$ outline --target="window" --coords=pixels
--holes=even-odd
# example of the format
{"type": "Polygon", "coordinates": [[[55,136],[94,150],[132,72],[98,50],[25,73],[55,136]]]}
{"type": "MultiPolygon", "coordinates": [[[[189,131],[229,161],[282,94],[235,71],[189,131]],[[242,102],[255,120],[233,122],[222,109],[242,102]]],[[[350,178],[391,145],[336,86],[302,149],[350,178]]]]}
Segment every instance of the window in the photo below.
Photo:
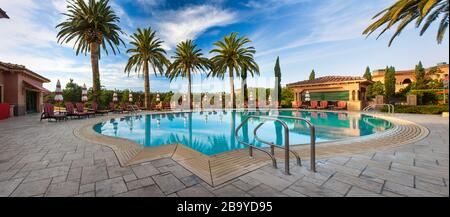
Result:
{"type": "Polygon", "coordinates": [[[355,101],[356,98],[355,97],[356,93],[354,89],[352,92],[352,101],[355,101]]]}

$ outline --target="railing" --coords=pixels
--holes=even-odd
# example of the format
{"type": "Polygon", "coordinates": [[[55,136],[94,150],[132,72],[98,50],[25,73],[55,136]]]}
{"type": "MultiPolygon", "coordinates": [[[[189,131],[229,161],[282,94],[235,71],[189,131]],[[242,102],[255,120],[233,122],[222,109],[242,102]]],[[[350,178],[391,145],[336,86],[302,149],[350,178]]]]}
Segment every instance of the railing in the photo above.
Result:
{"type": "Polygon", "coordinates": [[[261,148],[257,147],[250,143],[241,140],[238,134],[239,131],[242,127],[250,118],[254,118],[254,116],[247,116],[238,126],[235,131],[235,135],[236,139],[238,142],[239,143],[246,145],[249,147],[249,156],[252,157],[253,157],[253,148],[263,152],[265,153],[271,158],[272,162],[274,168],[277,168],[277,165],[275,157],[265,150],[261,148]]]}
{"type": "Polygon", "coordinates": [[[375,105],[370,105],[365,107],[363,110],[364,111],[370,111],[371,109],[375,109],[376,107],[383,106],[387,106],[388,108],[388,112],[389,114],[393,114],[395,112],[395,108],[393,104],[373,104],[375,105]]]}
{"type": "Polygon", "coordinates": [[[316,171],[315,166],[315,128],[313,124],[308,120],[299,117],[281,116],[274,117],[272,116],[257,116],[249,115],[242,121],[235,131],[235,136],[238,142],[248,146],[249,148],[249,154],[252,158],[253,154],[253,149],[259,150],[269,155],[272,161],[274,168],[277,168],[276,159],[274,155],[274,148],[276,147],[285,150],[284,154],[285,156],[285,172],[288,176],[290,173],[289,162],[290,153],[294,154],[297,160],[297,164],[301,167],[301,160],[297,153],[290,150],[289,145],[289,130],[288,126],[285,121],[280,120],[279,118],[287,118],[294,119],[306,122],[310,129],[311,146],[310,153],[310,165],[311,171],[316,171]],[[239,136],[239,131],[242,127],[250,118],[256,118],[278,122],[283,126],[284,130],[284,147],[276,145],[273,143],[265,141],[261,139],[257,136],[257,131],[265,122],[259,124],[254,130],[254,135],[256,140],[265,144],[270,145],[271,149],[271,153],[261,148],[257,147],[252,144],[248,142],[242,141],[239,136]]]}

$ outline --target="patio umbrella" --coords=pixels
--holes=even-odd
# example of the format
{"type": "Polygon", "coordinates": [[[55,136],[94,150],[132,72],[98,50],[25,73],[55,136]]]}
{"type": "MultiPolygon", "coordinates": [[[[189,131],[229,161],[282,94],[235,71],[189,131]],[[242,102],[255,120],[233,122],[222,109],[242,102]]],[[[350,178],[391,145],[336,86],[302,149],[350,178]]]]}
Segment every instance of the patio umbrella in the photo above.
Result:
{"type": "Polygon", "coordinates": [[[129,93],[129,102],[133,102],[133,98],[132,93],[129,93]]]}
{"type": "Polygon", "coordinates": [[[310,101],[311,99],[310,100],[310,95],[309,91],[306,91],[305,96],[305,101],[310,101]]]}
{"type": "Polygon", "coordinates": [[[113,102],[117,102],[118,101],[118,97],[116,92],[114,92],[113,95],[113,99],[112,100],[113,102]]]}
{"type": "Polygon", "coordinates": [[[88,100],[87,93],[87,89],[85,84],[84,83],[82,90],[82,96],[81,100],[82,102],[86,102],[88,100]]]}
{"type": "MultiPolygon", "coordinates": [[[[62,102],[63,100],[62,92],[61,87],[61,85],[59,79],[57,81],[54,100],[56,102],[62,102]]],[[[58,108],[59,110],[59,107],[58,108]]]]}

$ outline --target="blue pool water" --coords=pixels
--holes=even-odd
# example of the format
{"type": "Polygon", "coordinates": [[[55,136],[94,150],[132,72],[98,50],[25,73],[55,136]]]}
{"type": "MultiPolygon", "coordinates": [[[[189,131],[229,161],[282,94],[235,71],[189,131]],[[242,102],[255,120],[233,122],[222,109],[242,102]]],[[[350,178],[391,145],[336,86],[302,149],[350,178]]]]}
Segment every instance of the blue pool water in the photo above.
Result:
{"type": "MultiPolygon", "coordinates": [[[[243,112],[231,110],[227,111],[218,111],[192,112],[179,112],[175,113],[132,116],[115,119],[94,125],[94,131],[105,135],[129,139],[147,147],[151,147],[172,144],[182,144],[207,155],[212,155],[237,149],[246,148],[246,146],[237,142],[235,138],[234,130],[248,114],[243,112]]],[[[316,141],[319,142],[368,135],[391,128],[391,122],[361,114],[345,113],[295,111],[283,110],[257,113],[253,112],[247,113],[252,115],[295,116],[308,119],[316,126],[316,141]]],[[[304,122],[281,118],[289,125],[290,145],[308,144],[310,139],[309,134],[309,129],[304,122]]],[[[262,126],[258,131],[258,135],[261,139],[273,142],[281,146],[283,142],[283,128],[279,123],[269,122],[262,126]]],[[[240,130],[240,137],[245,141],[254,143],[263,148],[264,144],[255,143],[253,136],[253,130],[261,121],[257,119],[252,119],[240,130]]]]}

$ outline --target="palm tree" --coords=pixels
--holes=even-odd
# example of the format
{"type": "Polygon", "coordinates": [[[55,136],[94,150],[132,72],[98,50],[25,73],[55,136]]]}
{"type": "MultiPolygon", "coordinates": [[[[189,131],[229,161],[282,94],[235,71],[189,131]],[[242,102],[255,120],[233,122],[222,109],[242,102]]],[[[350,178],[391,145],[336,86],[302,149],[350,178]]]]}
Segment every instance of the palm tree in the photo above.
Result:
{"type": "Polygon", "coordinates": [[[131,55],[128,60],[125,70],[129,75],[131,70],[134,68],[134,71],[139,75],[142,68],[144,76],[144,106],[148,109],[150,109],[150,92],[149,69],[150,64],[156,76],[158,71],[162,75],[164,71],[164,67],[167,67],[171,62],[165,57],[166,53],[162,46],[163,41],[156,37],[156,32],[150,28],[146,28],[142,29],[138,28],[136,32],[131,36],[132,41],[130,43],[133,47],[127,50],[127,53],[131,55]]]}
{"type": "Polygon", "coordinates": [[[121,44],[125,45],[119,35],[123,33],[121,29],[117,24],[120,20],[112,9],[108,4],[109,0],[90,0],[87,2],[84,0],[67,0],[68,6],[67,5],[68,12],[63,14],[68,18],[65,21],[57,25],[56,28],[61,28],[57,35],[57,39],[58,43],[67,43],[73,40],[75,41],[73,49],[76,49],[76,54],[77,56],[80,52],[86,54],[90,52],[93,81],[93,96],[94,101],[98,101],[99,92],[101,87],[100,82],[99,64],[100,54],[100,49],[103,49],[108,56],[107,46],[109,46],[114,54],[116,54],[116,50],[119,52],[118,46],[121,44]]]}
{"type": "Polygon", "coordinates": [[[254,59],[254,55],[256,51],[254,47],[245,47],[247,43],[252,42],[246,37],[239,37],[237,33],[232,33],[229,35],[225,35],[222,41],[218,41],[213,44],[217,47],[209,52],[217,54],[211,59],[213,66],[213,70],[208,76],[218,77],[223,79],[228,69],[228,73],[230,81],[230,91],[232,104],[233,108],[236,108],[236,103],[234,89],[234,72],[238,77],[242,69],[247,69],[248,72],[253,73],[259,73],[259,68],[257,64],[254,59]]]}
{"type": "Polygon", "coordinates": [[[174,59],[168,68],[166,72],[166,76],[172,81],[178,77],[187,78],[189,83],[188,90],[190,109],[194,108],[193,107],[192,100],[192,92],[191,88],[192,82],[192,74],[198,72],[207,70],[211,68],[211,64],[208,58],[204,57],[202,52],[201,54],[201,49],[198,49],[191,39],[178,44],[175,52],[175,56],[171,57],[174,59]]]}
{"type": "Polygon", "coordinates": [[[399,23],[397,28],[394,34],[389,41],[389,47],[393,41],[410,22],[416,19],[415,25],[417,29],[424,21],[420,34],[422,36],[426,31],[430,25],[440,17],[441,17],[436,39],[438,43],[441,43],[443,39],[449,24],[449,0],[398,0],[396,3],[380,12],[373,17],[373,19],[380,17],[377,20],[364,30],[363,34],[368,36],[376,30],[386,24],[386,25],[378,36],[377,39],[395,24],[399,23]]]}
{"type": "Polygon", "coordinates": [[[245,67],[243,68],[242,69],[240,74],[241,78],[241,88],[244,94],[244,101],[248,101],[248,93],[247,80],[248,74],[253,77],[260,74],[259,71],[248,71],[245,67]]]}

